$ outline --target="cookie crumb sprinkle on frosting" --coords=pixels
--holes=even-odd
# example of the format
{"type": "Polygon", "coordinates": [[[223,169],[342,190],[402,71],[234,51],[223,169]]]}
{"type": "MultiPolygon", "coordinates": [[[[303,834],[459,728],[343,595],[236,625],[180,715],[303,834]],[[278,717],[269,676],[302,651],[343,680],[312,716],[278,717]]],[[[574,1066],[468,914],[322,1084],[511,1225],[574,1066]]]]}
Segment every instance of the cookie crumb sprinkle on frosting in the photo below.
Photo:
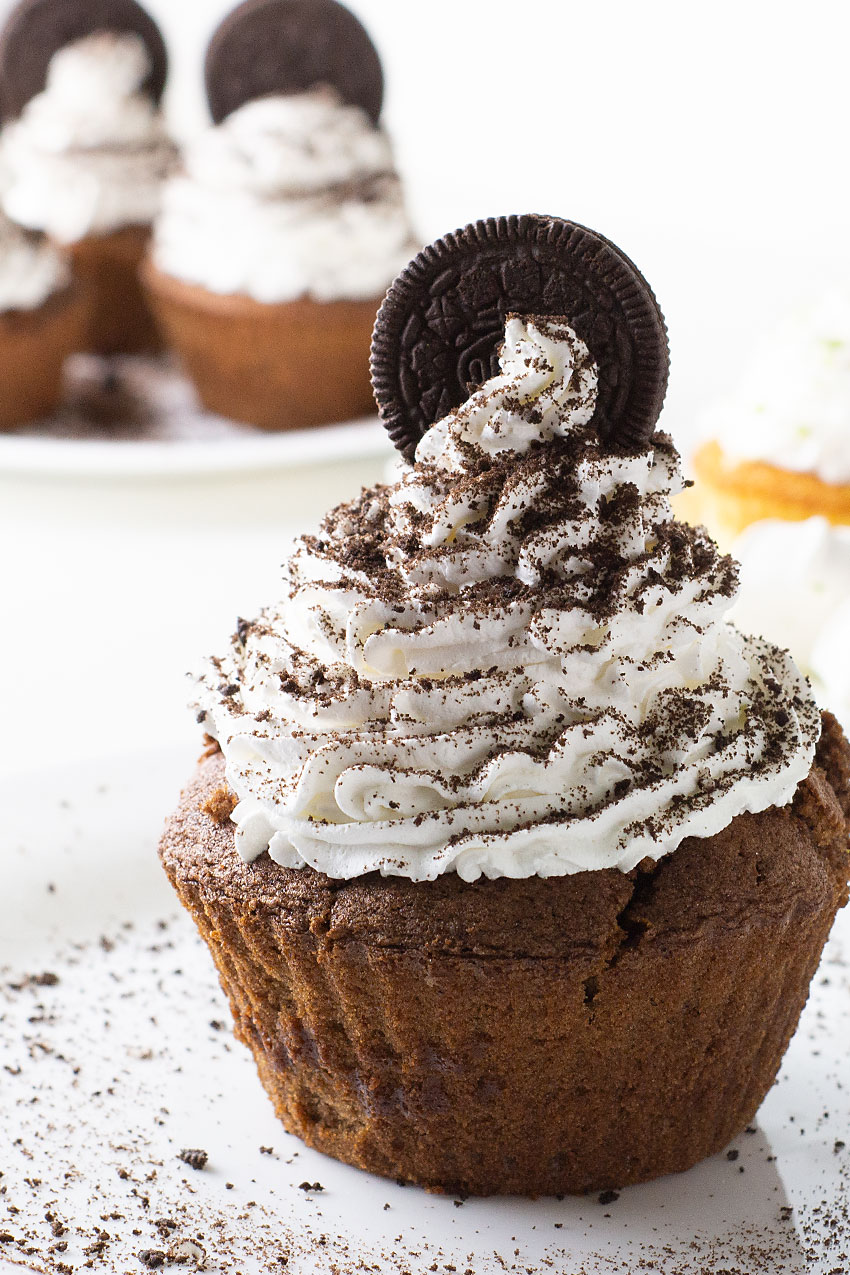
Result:
{"type": "Polygon", "coordinates": [[[615,867],[624,871],[674,850],[686,836],[711,836],[741,813],[786,804],[811,767],[820,721],[809,688],[786,652],[738,631],[724,619],[737,593],[737,569],[703,530],[673,520],[669,498],[684,485],[670,437],[657,431],[645,446],[601,440],[593,423],[598,368],[566,317],[508,316],[498,372],[427,432],[397,482],[372,488],[328,514],[317,536],[303,536],[286,565],[283,598],[250,623],[241,622],[227,656],[210,661],[197,678],[195,706],[224,751],[238,848],[247,861],[266,851],[284,866],[310,865],[334,878],[349,878],[373,871],[425,880],[455,870],[462,878],[548,876],[615,867]]]}

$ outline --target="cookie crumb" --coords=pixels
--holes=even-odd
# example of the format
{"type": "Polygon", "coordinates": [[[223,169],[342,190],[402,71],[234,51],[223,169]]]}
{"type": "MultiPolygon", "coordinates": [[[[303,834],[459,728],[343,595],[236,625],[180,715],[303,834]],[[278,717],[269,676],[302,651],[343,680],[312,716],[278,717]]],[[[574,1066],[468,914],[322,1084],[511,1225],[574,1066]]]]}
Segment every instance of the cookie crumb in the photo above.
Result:
{"type": "Polygon", "coordinates": [[[209,816],[217,825],[222,825],[228,822],[237,803],[237,798],[224,785],[213,792],[211,796],[200,806],[201,811],[209,816]]]}
{"type": "Polygon", "coordinates": [[[50,971],[46,971],[36,975],[32,975],[30,980],[34,985],[41,986],[56,986],[59,982],[59,976],[54,972],[50,971]]]}

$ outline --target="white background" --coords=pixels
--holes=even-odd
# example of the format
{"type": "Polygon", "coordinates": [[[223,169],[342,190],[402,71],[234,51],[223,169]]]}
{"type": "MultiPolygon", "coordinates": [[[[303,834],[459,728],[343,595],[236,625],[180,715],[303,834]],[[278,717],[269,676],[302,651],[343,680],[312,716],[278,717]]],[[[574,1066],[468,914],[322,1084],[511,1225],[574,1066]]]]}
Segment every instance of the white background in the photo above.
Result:
{"type": "MultiPolygon", "coordinates": [[[[484,214],[533,210],[558,213],[594,226],[622,245],[651,281],[669,321],[673,363],[666,423],[685,447],[700,409],[735,376],[760,328],[778,312],[831,279],[850,276],[848,163],[850,7],[839,0],[797,4],[719,0],[709,5],[670,0],[351,0],[383,55],[387,81],[385,114],[423,241],[484,214]]],[[[55,757],[99,756],[183,739],[190,749],[197,729],[183,708],[183,671],[201,651],[220,649],[235,620],[272,595],[288,537],[382,469],[374,460],[197,480],[97,480],[0,477],[0,666],[4,674],[0,767],[29,770],[55,757]]],[[[172,48],[169,112],[179,135],[188,136],[204,122],[201,67],[205,39],[228,5],[222,0],[149,0],[172,48]]]]}

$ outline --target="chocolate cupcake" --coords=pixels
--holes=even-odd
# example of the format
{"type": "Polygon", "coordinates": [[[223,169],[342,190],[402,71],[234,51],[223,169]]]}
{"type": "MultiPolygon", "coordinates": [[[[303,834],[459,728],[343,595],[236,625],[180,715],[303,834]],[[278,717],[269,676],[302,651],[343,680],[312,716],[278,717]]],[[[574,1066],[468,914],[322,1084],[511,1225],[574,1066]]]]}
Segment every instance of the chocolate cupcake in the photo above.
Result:
{"type": "Polygon", "coordinates": [[[349,12],[331,0],[249,0],[226,19],[212,39],[207,57],[207,92],[216,124],[185,150],[185,171],[167,183],[146,278],[153,305],[174,347],[181,356],[204,404],[214,412],[270,430],[348,420],[374,410],[368,372],[369,344],[375,313],[388,285],[415,248],[387,135],[377,122],[383,93],[380,63],[365,31],[349,12]]]}
{"type": "Polygon", "coordinates": [[[669,497],[683,485],[673,442],[654,427],[666,385],[667,339],[655,298],[634,265],[606,239],[558,218],[516,217],[478,223],[427,248],[391,288],[376,325],[372,371],[384,420],[413,462],[395,483],[372,488],[328,514],[318,536],[303,537],[288,562],[281,603],[238,625],[229,649],[198,674],[194,708],[211,744],[160,844],[164,867],[211,949],[243,1039],[285,1126],[315,1147],[360,1167],[439,1190],[533,1194],[609,1189],[685,1168],[720,1149],[750,1121],[779,1068],[837,909],[847,900],[850,749],[833,718],[823,719],[789,654],[726,623],[737,572],[704,531],[675,521],[669,497]]]}
{"type": "Polygon", "coordinates": [[[63,366],[66,358],[83,345],[88,309],[80,288],[73,281],[67,261],[41,235],[21,229],[0,213],[0,383],[4,387],[0,402],[0,429],[14,428],[45,416],[57,405],[61,396],[63,366]]]}
{"type": "Polygon", "coordinates": [[[0,40],[1,99],[3,112],[3,158],[9,181],[2,201],[9,215],[25,226],[43,231],[70,253],[76,275],[89,294],[90,322],[85,348],[103,354],[157,349],[161,341],[138,276],[159,202],[162,181],[175,163],[176,151],[168,139],[159,107],[166,71],[165,47],[154,21],[132,0],[22,0],[8,19],[0,40]]]}

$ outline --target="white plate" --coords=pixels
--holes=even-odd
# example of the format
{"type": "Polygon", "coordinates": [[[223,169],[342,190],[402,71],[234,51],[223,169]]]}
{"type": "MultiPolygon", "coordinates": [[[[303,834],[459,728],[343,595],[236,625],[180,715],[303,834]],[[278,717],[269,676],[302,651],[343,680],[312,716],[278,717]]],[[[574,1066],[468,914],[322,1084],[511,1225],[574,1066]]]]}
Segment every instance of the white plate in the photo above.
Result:
{"type": "Polygon", "coordinates": [[[229,1035],[228,1016],[206,952],[172,898],[153,854],[159,825],[192,761],[187,756],[141,755],[17,778],[0,787],[6,842],[0,912],[0,1094],[0,1230],[15,1237],[0,1244],[0,1256],[54,1271],[92,1259],[97,1270],[144,1271],[137,1254],[152,1249],[200,1258],[199,1239],[207,1270],[298,1274],[369,1270],[381,1275],[435,1271],[607,1275],[644,1270],[673,1275],[713,1272],[823,1275],[850,1268],[850,1094],[846,1065],[850,1044],[850,915],[841,916],[795,1040],[753,1131],[738,1138],[729,1151],[680,1176],[623,1191],[607,1206],[595,1198],[535,1201],[508,1199],[453,1201],[366,1175],[312,1152],[281,1130],[260,1087],[250,1057],[229,1035]],[[176,1157],[183,1147],[201,1147],[210,1153],[208,1167],[195,1172],[176,1157]],[[25,980],[46,971],[59,975],[55,986],[25,980]],[[56,1242],[67,1246],[38,1265],[56,1242]],[[321,1194],[298,1188],[319,1181],[321,1194]],[[27,1235],[28,1256],[15,1241],[27,1235]]]}
{"type": "Polygon", "coordinates": [[[55,476],[148,478],[252,472],[392,453],[391,445],[376,416],[343,423],[270,433],[208,413],[201,408],[189,381],[168,360],[133,356],[105,359],[79,354],[67,362],[65,404],[53,417],[0,435],[0,473],[55,476]]]}

